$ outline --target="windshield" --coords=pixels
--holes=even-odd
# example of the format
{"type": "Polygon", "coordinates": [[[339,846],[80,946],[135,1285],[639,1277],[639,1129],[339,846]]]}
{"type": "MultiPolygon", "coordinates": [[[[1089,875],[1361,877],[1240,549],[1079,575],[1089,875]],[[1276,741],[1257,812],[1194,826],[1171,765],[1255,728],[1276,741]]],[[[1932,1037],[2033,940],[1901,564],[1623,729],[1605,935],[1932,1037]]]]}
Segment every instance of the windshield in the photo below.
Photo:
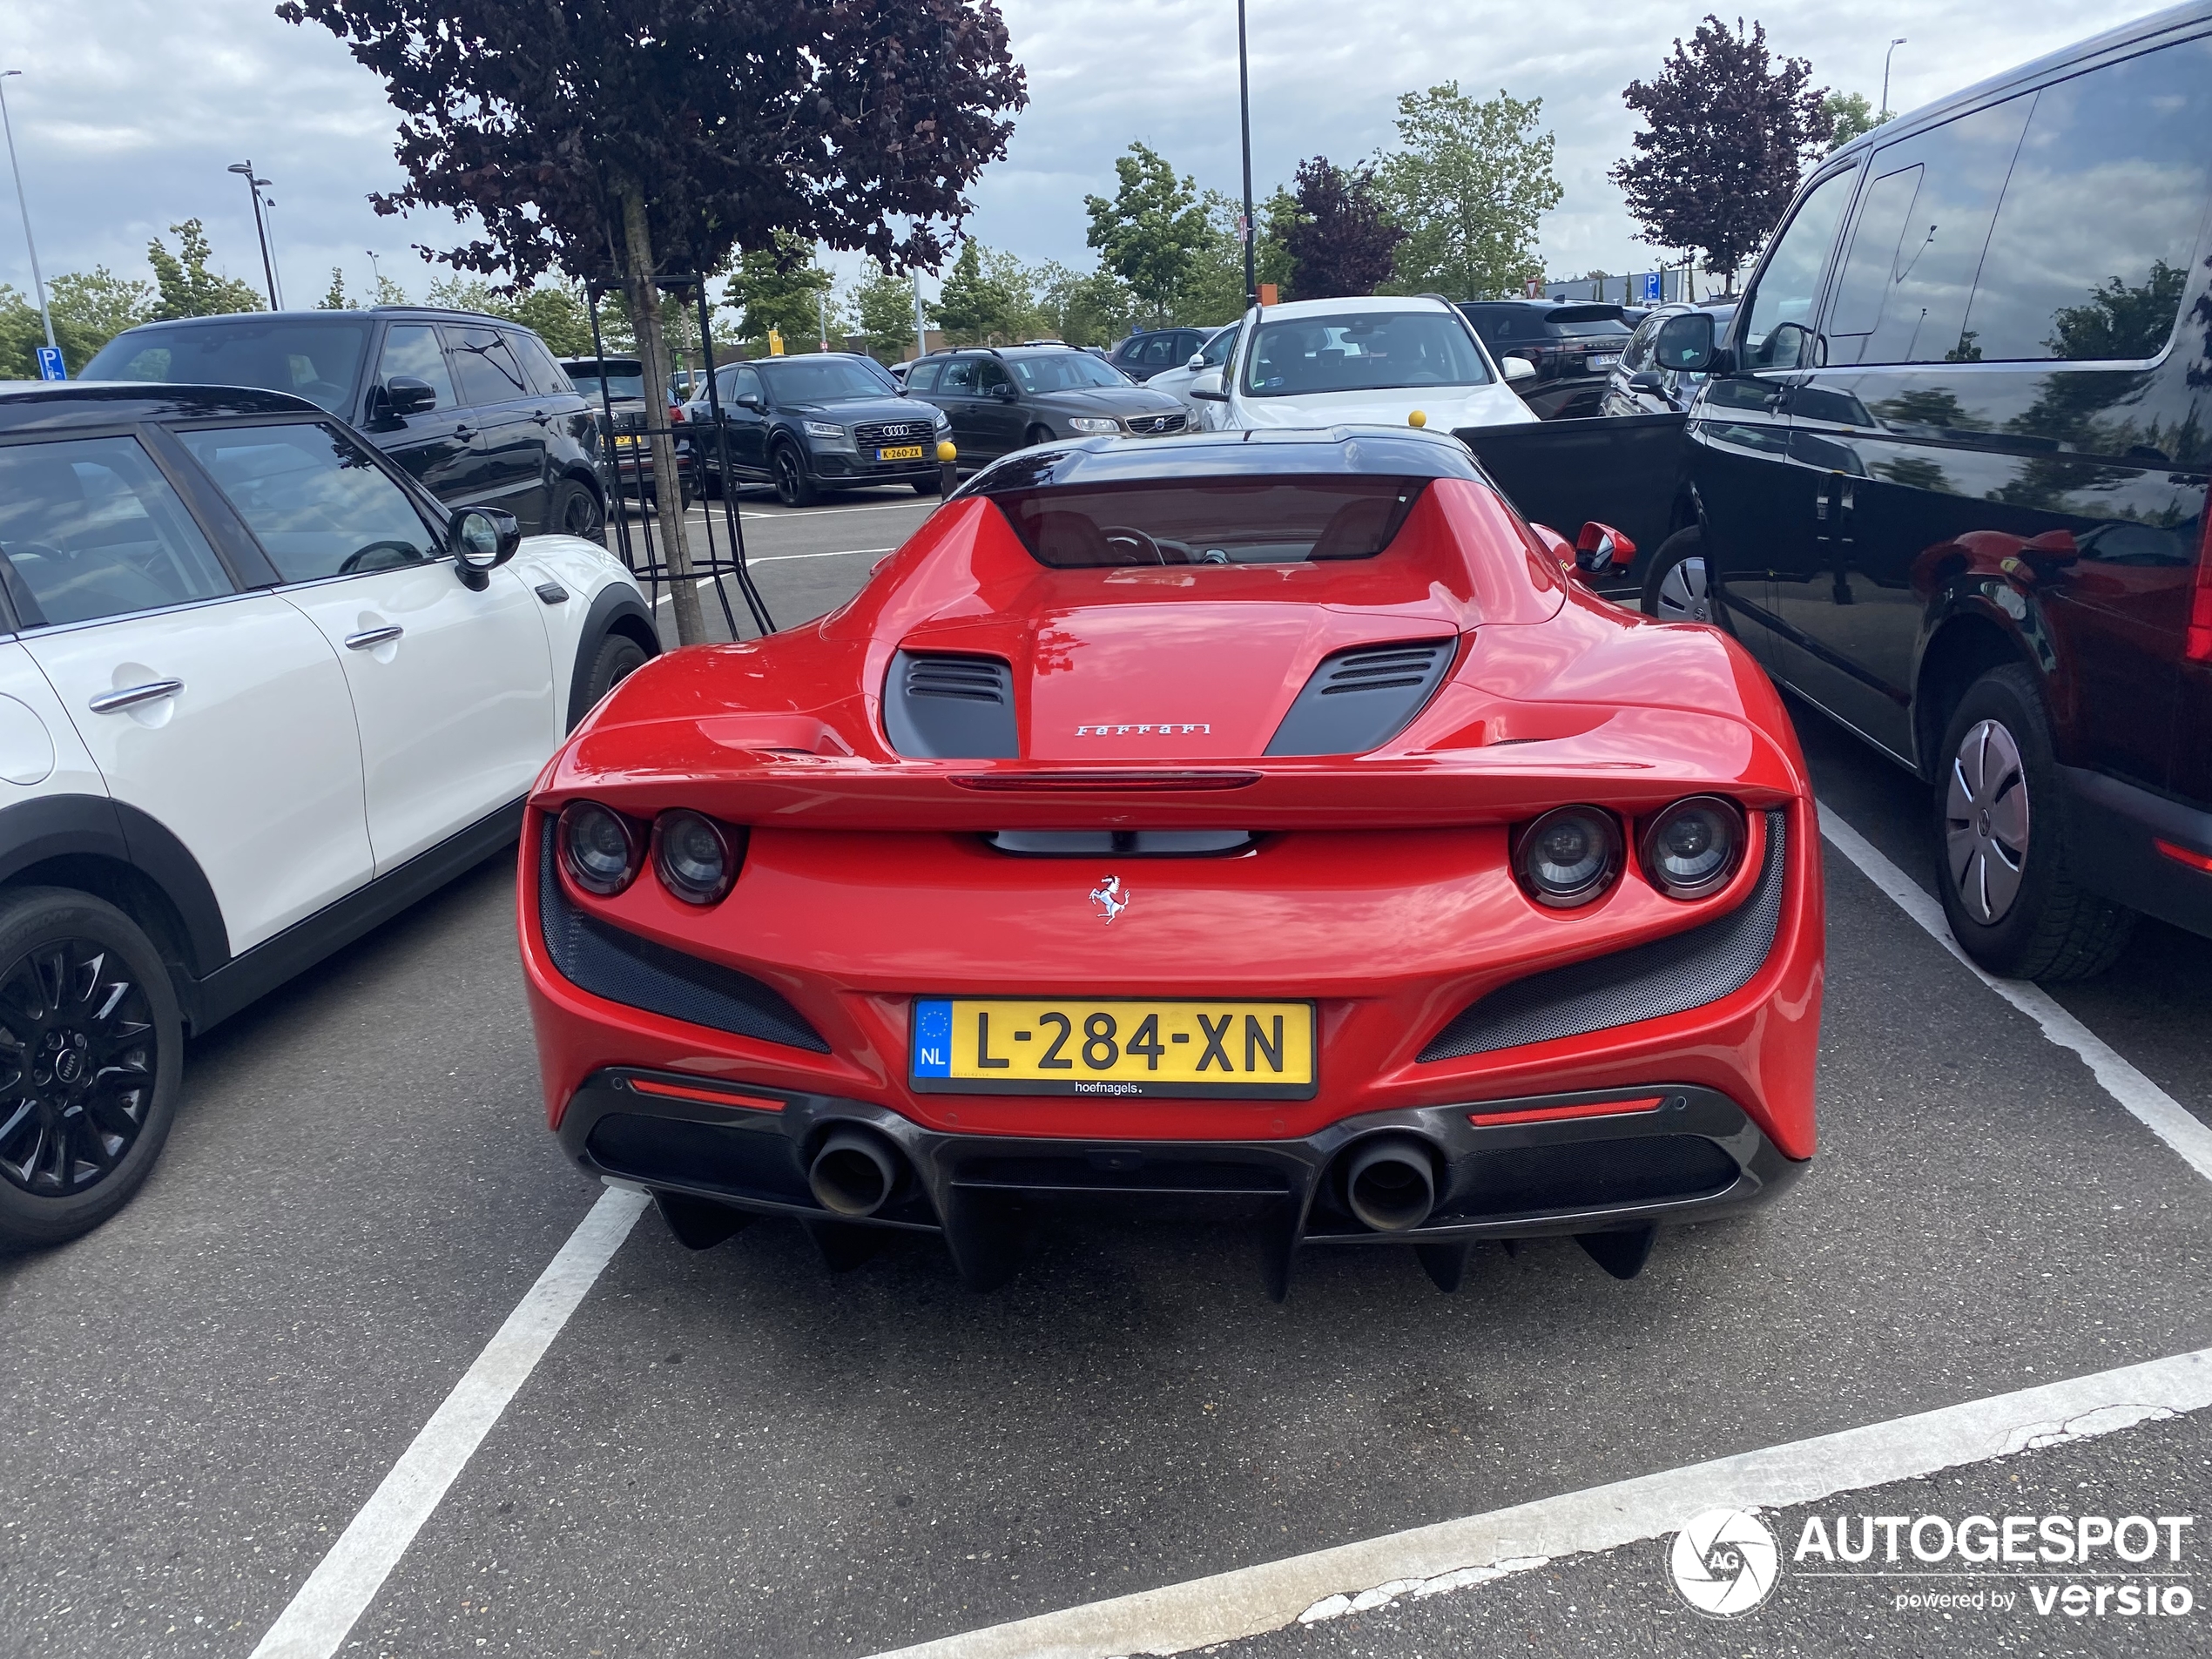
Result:
{"type": "Polygon", "coordinates": [[[1467,329],[1459,319],[1440,311],[1344,314],[1300,318],[1263,323],[1244,357],[1244,391],[1248,396],[1264,397],[1487,383],[1491,379],[1467,329]]]}
{"type": "Polygon", "coordinates": [[[575,388],[589,400],[600,400],[603,391],[607,398],[644,401],[644,385],[642,363],[611,361],[571,362],[563,366],[575,388]]]}
{"type": "Polygon", "coordinates": [[[764,361],[757,364],[779,403],[806,403],[880,398],[897,395],[898,387],[887,372],[870,361],[838,356],[815,359],[764,361]]]}
{"type": "Polygon", "coordinates": [[[1571,339],[1602,336],[1627,336],[1632,332],[1625,322],[1617,320],[1575,320],[1554,325],[1561,337],[1571,339]]]}
{"type": "Polygon", "coordinates": [[[1129,385],[1127,378],[1106,362],[1082,352],[1070,351],[1032,357],[1011,357],[1005,361],[1023,390],[1031,394],[1129,385]]]}
{"type": "Polygon", "coordinates": [[[349,417],[354,411],[369,325],[364,319],[241,318],[234,321],[152,326],[132,330],[109,342],[88,362],[78,378],[95,381],[128,381],[260,388],[305,397],[333,414],[349,417]]]}
{"type": "Polygon", "coordinates": [[[1153,564],[1196,565],[1270,564],[1372,557],[1388,545],[1426,481],[1418,477],[1277,477],[1150,482],[1094,488],[1048,488],[991,494],[1029,551],[1042,563],[1055,568],[1089,568],[1153,564]]]}

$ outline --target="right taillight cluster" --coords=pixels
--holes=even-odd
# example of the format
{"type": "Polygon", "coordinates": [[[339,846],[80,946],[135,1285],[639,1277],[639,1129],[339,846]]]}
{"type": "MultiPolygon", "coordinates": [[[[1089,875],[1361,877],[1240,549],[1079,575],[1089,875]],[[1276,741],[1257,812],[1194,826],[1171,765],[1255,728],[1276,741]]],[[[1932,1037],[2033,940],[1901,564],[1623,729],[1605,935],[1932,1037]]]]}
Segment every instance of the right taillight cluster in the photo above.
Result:
{"type": "MultiPolygon", "coordinates": [[[[1609,891],[1626,865],[1628,839],[1620,819],[1609,811],[1591,805],[1556,808],[1522,827],[1514,843],[1513,861],[1516,878],[1532,899],[1550,908],[1574,908],[1590,903],[1609,891]]],[[[1742,864],[1746,840],[1745,819],[1737,805],[1717,796],[1694,796],[1676,801],[1643,818],[1635,829],[1636,855],[1647,879],[1663,894],[1683,901],[1700,899],[1724,888],[1742,864]]]]}
{"type": "Polygon", "coordinates": [[[2186,659],[2194,662],[2212,662],[2212,496],[2209,496],[2202,515],[2203,522],[2199,557],[2194,582],[2184,653],[2186,659]]]}
{"type": "Polygon", "coordinates": [[[659,813],[647,831],[626,816],[594,801],[570,801],[560,813],[556,837],[559,856],[571,880],[586,893],[610,898],[627,889],[649,859],[666,891],[684,902],[704,907],[717,903],[730,892],[743,859],[745,833],[687,808],[659,813]]]}

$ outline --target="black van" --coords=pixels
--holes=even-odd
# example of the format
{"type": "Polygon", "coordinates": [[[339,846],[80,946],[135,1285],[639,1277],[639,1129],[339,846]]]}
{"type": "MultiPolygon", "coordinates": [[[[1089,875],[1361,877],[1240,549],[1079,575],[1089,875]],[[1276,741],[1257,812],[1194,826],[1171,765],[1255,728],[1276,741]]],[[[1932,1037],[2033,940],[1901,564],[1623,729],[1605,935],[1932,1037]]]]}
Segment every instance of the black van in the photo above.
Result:
{"type": "Polygon", "coordinates": [[[2212,935],[2212,549],[2206,509],[2212,430],[2212,5],[2200,0],[2119,29],[1884,125],[1848,146],[1808,179],[1725,330],[1695,311],[1667,320],[1654,353],[1663,368],[1710,374],[1684,428],[1689,526],[1667,540],[1642,573],[1645,608],[1662,616],[1694,614],[1702,595],[1775,677],[1934,785],[1932,823],[1949,923],[1962,946],[1993,973],[2057,979],[2097,973],[2116,957],[2138,911],[2212,935]]]}
{"type": "Polygon", "coordinates": [[[597,417],[532,331],[488,315],[434,307],[379,307],[370,310],[238,314],[150,323],[118,334],[85,365],[79,379],[257,387],[302,396],[346,421],[450,507],[484,506],[514,513],[526,535],[555,530],[600,540],[606,520],[597,417]]]}

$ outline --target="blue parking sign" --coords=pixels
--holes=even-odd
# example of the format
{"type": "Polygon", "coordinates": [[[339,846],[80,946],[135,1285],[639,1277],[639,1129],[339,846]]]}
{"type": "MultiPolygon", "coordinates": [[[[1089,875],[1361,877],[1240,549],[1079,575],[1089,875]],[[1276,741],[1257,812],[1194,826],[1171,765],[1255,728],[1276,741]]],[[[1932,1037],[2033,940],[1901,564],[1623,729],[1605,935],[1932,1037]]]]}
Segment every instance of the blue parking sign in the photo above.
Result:
{"type": "Polygon", "coordinates": [[[57,346],[41,346],[37,348],[37,358],[40,380],[50,381],[66,381],[67,374],[62,352],[57,346]]]}
{"type": "Polygon", "coordinates": [[[1663,273],[1659,272],[1641,273],[1639,303],[1656,305],[1662,300],[1663,273]]]}

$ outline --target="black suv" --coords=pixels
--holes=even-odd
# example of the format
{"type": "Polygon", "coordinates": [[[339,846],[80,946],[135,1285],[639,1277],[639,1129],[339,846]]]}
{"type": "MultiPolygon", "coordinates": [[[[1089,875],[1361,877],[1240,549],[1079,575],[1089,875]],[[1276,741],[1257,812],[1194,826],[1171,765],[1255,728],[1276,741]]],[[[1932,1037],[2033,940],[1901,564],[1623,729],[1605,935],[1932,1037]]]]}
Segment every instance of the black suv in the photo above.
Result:
{"type": "Polygon", "coordinates": [[[1535,379],[1516,382],[1514,388],[1540,420],[1596,415],[1611,372],[1632,332],[1619,305],[1565,303],[1548,300],[1468,301],[1460,307],[1494,357],[1521,356],[1536,368],[1535,379]]]}
{"type": "Polygon", "coordinates": [[[768,482],[786,505],[810,506],[823,489],[903,482],[924,496],[939,490],[942,476],[934,448],[949,428],[943,415],[927,404],[909,401],[889,372],[870,357],[853,354],[815,353],[723,365],[714,374],[725,434],[716,433],[711,406],[704,393],[683,408],[695,475],[709,496],[721,494],[725,435],[730,476],[734,482],[768,482]]]}
{"type": "Polygon", "coordinates": [[[1184,366],[1217,330],[1182,327],[1134,333],[1115,347],[1106,360],[1133,381],[1142,382],[1164,369],[1184,366]]]}
{"type": "Polygon", "coordinates": [[[975,466],[1015,450],[1060,438],[1096,435],[1150,437],[1182,432],[1190,420],[1186,405],[1166,393],[1130,383],[1121,373],[1090,353],[1062,346],[957,351],[922,360],[909,368],[908,390],[944,410],[963,467],[975,466]]]}
{"type": "Polygon", "coordinates": [[[559,530],[597,540],[604,528],[606,503],[599,473],[598,419],[533,332],[486,315],[429,307],[380,307],[372,310],[233,314],[151,323],[118,334],[84,368],[79,379],[253,387],[302,396],[352,424],[447,505],[501,509],[515,516],[525,534],[559,530]]]}

